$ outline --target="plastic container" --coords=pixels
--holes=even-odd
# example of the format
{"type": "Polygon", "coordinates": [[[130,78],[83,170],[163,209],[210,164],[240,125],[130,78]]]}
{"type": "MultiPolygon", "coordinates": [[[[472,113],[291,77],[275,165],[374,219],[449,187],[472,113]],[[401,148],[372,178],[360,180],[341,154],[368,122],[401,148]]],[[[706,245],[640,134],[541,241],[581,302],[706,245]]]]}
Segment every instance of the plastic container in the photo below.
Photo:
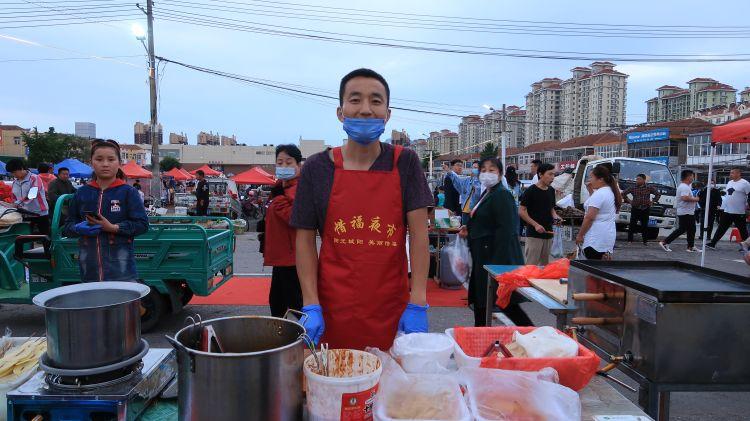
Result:
{"type": "MultiPolygon", "coordinates": [[[[483,358],[483,354],[493,342],[498,340],[505,345],[512,341],[513,332],[518,331],[525,334],[537,328],[532,327],[498,326],[499,327],[459,328],[463,330],[462,337],[457,339],[455,329],[447,329],[445,333],[455,341],[454,354],[458,367],[474,367],[497,368],[506,370],[527,371],[539,371],[546,367],[554,368],[558,372],[560,384],[575,390],[582,390],[596,373],[600,361],[597,355],[578,343],[578,355],[570,358],[518,358],[512,357],[499,359],[491,357],[483,358]]],[[[563,336],[564,332],[556,331],[563,336]]]]}
{"type": "Polygon", "coordinates": [[[174,211],[175,215],[178,216],[186,216],[187,214],[187,207],[181,206],[175,206],[174,211]]]}
{"type": "Polygon", "coordinates": [[[454,341],[446,335],[438,333],[414,333],[399,336],[395,339],[391,350],[391,354],[401,366],[406,373],[441,373],[447,371],[447,367],[454,350],[454,341]]]}
{"type": "MultiPolygon", "coordinates": [[[[10,391],[15,389],[32,377],[38,370],[38,365],[34,365],[34,366],[19,376],[6,383],[0,382],[0,421],[6,421],[7,413],[7,401],[6,394],[10,391]]],[[[19,345],[30,339],[34,339],[36,338],[20,337],[9,338],[14,347],[19,345]]]]}
{"type": "Polygon", "coordinates": [[[345,349],[333,349],[328,351],[328,367],[330,376],[317,375],[317,366],[313,354],[307,357],[303,365],[304,372],[307,383],[307,407],[310,421],[366,420],[372,418],[372,409],[377,392],[382,371],[382,364],[378,357],[370,353],[362,351],[345,349]]]}
{"type": "Polygon", "coordinates": [[[439,420],[456,421],[471,421],[472,419],[459,385],[453,377],[444,375],[423,374],[406,375],[405,381],[399,382],[390,390],[383,389],[379,394],[375,407],[375,421],[394,421],[398,420],[417,421],[435,421],[439,420]],[[431,418],[392,418],[388,415],[397,416],[394,412],[400,407],[408,413],[409,409],[404,409],[403,405],[421,405],[428,410],[439,411],[440,416],[435,416],[431,418]]]}
{"type": "Polygon", "coordinates": [[[247,230],[247,221],[243,219],[234,219],[236,220],[232,220],[232,225],[235,235],[240,235],[244,234],[247,230]]]}

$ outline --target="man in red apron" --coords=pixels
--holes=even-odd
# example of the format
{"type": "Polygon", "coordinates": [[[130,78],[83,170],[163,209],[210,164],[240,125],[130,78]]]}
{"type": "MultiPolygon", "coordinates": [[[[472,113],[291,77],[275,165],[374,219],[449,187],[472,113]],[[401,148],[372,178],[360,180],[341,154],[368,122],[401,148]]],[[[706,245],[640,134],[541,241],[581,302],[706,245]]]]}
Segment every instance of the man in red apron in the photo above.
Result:
{"type": "Polygon", "coordinates": [[[364,349],[367,345],[389,350],[398,330],[406,333],[427,331],[426,277],[429,263],[427,229],[427,208],[433,201],[417,156],[413,151],[378,141],[390,114],[388,106],[389,88],[384,78],[370,69],[358,69],[345,76],[340,85],[340,106],[336,112],[348,136],[345,145],[311,156],[302,168],[291,223],[297,229],[296,258],[306,317],[303,322],[308,334],[316,343],[323,342],[334,348],[364,349]],[[406,249],[407,229],[410,243],[411,281],[408,275],[406,249]],[[319,257],[316,245],[316,231],[320,232],[322,240],[319,257]]]}

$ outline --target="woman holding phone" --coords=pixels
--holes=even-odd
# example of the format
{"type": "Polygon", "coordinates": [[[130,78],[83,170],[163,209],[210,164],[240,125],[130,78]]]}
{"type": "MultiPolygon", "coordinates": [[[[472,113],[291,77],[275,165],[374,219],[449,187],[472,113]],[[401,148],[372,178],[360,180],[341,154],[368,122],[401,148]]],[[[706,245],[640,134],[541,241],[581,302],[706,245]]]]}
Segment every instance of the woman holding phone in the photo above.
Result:
{"type": "Polygon", "coordinates": [[[137,190],[124,181],[124,174],[120,168],[120,147],[114,140],[96,140],[92,141],[91,160],[94,173],[91,181],[77,190],[70,205],[64,231],[67,236],[79,237],[79,262],[82,282],[107,281],[121,281],[136,282],[138,278],[134,254],[134,238],[148,230],[148,220],[143,203],[137,190]]]}

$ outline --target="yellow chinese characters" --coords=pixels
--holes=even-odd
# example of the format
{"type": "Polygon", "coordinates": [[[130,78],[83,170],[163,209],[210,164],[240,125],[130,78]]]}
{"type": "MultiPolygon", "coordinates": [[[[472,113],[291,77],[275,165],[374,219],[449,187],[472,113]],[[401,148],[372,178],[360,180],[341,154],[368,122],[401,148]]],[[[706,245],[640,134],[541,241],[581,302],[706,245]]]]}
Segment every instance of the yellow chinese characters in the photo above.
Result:
{"type": "Polygon", "coordinates": [[[335,221],[335,225],[334,230],[337,234],[343,234],[347,232],[347,230],[344,221],[341,219],[337,220],[339,221],[335,221]]]}
{"type": "Polygon", "coordinates": [[[392,237],[395,233],[396,229],[395,224],[388,224],[387,227],[387,236],[388,238],[392,237]]]}
{"type": "Polygon", "coordinates": [[[358,215],[358,216],[353,217],[351,221],[350,222],[352,229],[361,229],[364,227],[364,223],[362,215],[358,215]]]}
{"type": "Polygon", "coordinates": [[[381,217],[377,216],[372,218],[369,227],[368,227],[371,231],[381,233],[380,228],[380,218],[381,217]]]}

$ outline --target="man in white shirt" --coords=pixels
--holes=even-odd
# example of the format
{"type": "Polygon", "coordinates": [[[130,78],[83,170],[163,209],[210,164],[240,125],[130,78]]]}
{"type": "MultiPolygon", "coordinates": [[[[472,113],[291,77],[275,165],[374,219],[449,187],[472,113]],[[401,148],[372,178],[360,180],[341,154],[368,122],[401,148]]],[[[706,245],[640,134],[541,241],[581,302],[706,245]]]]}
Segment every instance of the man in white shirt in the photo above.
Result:
{"type": "Polygon", "coordinates": [[[720,218],[718,229],[713,238],[707,247],[714,249],[719,241],[732,224],[736,226],[740,233],[743,242],[748,238],[748,234],[746,222],[746,211],[748,203],[748,196],[750,193],[750,182],[742,178],[741,170],[738,166],[730,170],[730,180],[727,184],[725,199],[721,208],[723,212],[720,218]]]}
{"type": "Polygon", "coordinates": [[[692,190],[691,186],[694,179],[694,172],[690,170],[683,170],[681,173],[681,183],[677,188],[675,206],[678,223],[677,227],[669,236],[659,243],[663,250],[671,253],[670,243],[683,234],[687,232],[687,252],[698,252],[701,250],[694,248],[694,243],[696,230],[695,215],[695,207],[700,198],[692,195],[692,190]]]}
{"type": "Polygon", "coordinates": [[[531,180],[532,184],[536,184],[539,180],[538,173],[538,169],[541,164],[542,164],[542,160],[536,159],[531,161],[531,172],[533,176],[531,180]]]}

